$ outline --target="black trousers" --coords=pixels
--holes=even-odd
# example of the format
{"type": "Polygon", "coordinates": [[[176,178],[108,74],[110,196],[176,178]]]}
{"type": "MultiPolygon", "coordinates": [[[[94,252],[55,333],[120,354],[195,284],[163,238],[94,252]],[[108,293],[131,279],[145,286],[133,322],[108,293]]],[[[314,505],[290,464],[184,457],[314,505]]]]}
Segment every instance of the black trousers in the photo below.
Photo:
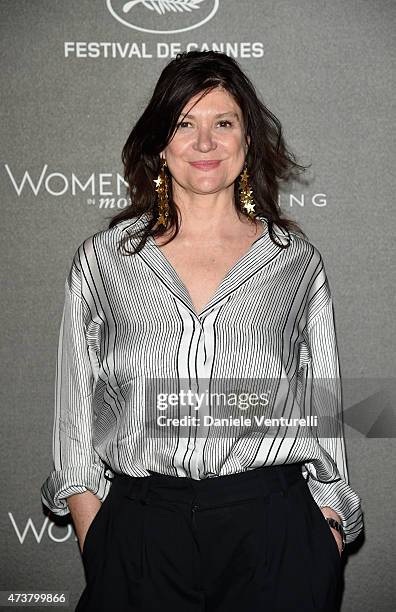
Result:
{"type": "Polygon", "coordinates": [[[87,583],[75,612],[162,612],[167,609],[176,612],[217,612],[336,611],[341,579],[341,559],[335,538],[320,509],[314,500],[302,475],[300,463],[280,466],[264,467],[237,474],[196,481],[192,479],[166,476],[151,471],[149,477],[134,478],[124,475],[115,475],[109,493],[90,526],[84,543],[83,560],[87,583]]]}

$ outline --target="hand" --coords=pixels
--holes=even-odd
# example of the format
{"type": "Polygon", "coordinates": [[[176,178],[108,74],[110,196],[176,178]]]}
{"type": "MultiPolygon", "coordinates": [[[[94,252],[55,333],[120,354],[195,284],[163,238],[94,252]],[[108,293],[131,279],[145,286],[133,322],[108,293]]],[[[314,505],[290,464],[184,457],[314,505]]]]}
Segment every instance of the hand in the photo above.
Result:
{"type": "Polygon", "coordinates": [[[79,540],[81,554],[85,553],[84,552],[84,548],[87,534],[94,519],[96,515],[96,513],[94,517],[91,521],[90,521],[87,527],[85,528],[83,538],[82,536],[79,540]]]}
{"type": "MultiPolygon", "coordinates": [[[[342,524],[342,522],[341,518],[332,508],[328,507],[322,507],[320,508],[325,518],[328,517],[328,518],[332,517],[333,518],[342,524]]],[[[342,555],[342,537],[340,533],[335,529],[329,525],[328,526],[336,540],[340,556],[342,555]]]]}
{"type": "Polygon", "coordinates": [[[101,507],[102,503],[92,492],[88,490],[82,493],[74,494],[66,499],[71,513],[79,544],[81,553],[85,544],[85,539],[89,528],[97,513],[101,507]]]}
{"type": "Polygon", "coordinates": [[[86,528],[84,537],[79,540],[80,547],[80,551],[82,555],[84,551],[84,548],[86,536],[88,529],[87,530],[86,528]]]}
{"type": "Polygon", "coordinates": [[[91,524],[90,522],[88,525],[89,526],[85,528],[83,537],[80,537],[79,542],[81,555],[82,554],[84,553],[84,547],[87,533],[91,524]]]}
{"type": "Polygon", "coordinates": [[[331,530],[336,540],[340,556],[342,555],[342,537],[340,533],[335,529],[329,525],[329,527],[331,530]]]}

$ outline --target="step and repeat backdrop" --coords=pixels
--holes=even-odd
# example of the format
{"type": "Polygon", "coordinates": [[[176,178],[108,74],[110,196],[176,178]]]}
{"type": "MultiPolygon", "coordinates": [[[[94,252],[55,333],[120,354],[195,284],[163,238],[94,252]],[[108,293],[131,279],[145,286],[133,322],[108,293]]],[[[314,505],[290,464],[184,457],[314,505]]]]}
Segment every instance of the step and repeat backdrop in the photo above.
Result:
{"type": "Polygon", "coordinates": [[[107,225],[111,217],[126,206],[121,150],[131,128],[144,109],[163,67],[180,51],[214,49],[236,58],[253,82],[266,106],[281,120],[286,141],[301,163],[312,164],[302,180],[282,189],[279,203],[287,215],[295,219],[322,253],[333,293],[344,393],[345,426],[350,482],[362,499],[366,532],[349,548],[343,569],[342,612],[392,610],[395,599],[394,564],[395,339],[394,162],[394,72],[392,68],[396,7],[394,1],[346,0],[136,0],[129,2],[118,0],[4,0],[0,1],[2,82],[1,192],[2,221],[1,264],[1,359],[1,539],[0,606],[6,604],[6,592],[43,593],[49,591],[68,594],[67,610],[73,610],[85,585],[84,569],[70,515],[61,518],[50,515],[40,501],[40,486],[53,468],[51,453],[57,344],[64,297],[64,281],[78,244],[107,225]]]}

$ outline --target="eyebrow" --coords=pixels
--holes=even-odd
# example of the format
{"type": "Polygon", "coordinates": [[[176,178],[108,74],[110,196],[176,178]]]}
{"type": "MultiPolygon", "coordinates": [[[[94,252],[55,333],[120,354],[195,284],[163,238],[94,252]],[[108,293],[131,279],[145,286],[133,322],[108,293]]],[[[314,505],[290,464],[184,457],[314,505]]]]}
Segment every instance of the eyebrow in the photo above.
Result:
{"type": "MultiPolygon", "coordinates": [[[[238,121],[239,119],[238,114],[235,112],[231,111],[227,111],[227,112],[217,114],[216,116],[215,114],[215,118],[219,118],[227,115],[231,115],[234,116],[238,121]]],[[[192,114],[188,114],[183,117],[187,118],[191,118],[193,119],[196,117],[192,114]]]]}

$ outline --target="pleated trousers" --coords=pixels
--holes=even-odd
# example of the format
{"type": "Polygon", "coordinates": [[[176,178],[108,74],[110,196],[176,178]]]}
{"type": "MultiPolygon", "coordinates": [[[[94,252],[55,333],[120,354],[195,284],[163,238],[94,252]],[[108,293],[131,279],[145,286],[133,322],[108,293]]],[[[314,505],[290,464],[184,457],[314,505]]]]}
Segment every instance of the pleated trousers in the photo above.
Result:
{"type": "Polygon", "coordinates": [[[109,493],[88,529],[82,555],[86,578],[86,586],[79,599],[75,612],[168,612],[309,612],[313,611],[334,612],[338,610],[341,578],[341,559],[335,538],[319,507],[313,498],[302,474],[300,463],[276,466],[267,466],[240,473],[201,480],[163,475],[153,471],[146,477],[114,476],[109,493]]]}

